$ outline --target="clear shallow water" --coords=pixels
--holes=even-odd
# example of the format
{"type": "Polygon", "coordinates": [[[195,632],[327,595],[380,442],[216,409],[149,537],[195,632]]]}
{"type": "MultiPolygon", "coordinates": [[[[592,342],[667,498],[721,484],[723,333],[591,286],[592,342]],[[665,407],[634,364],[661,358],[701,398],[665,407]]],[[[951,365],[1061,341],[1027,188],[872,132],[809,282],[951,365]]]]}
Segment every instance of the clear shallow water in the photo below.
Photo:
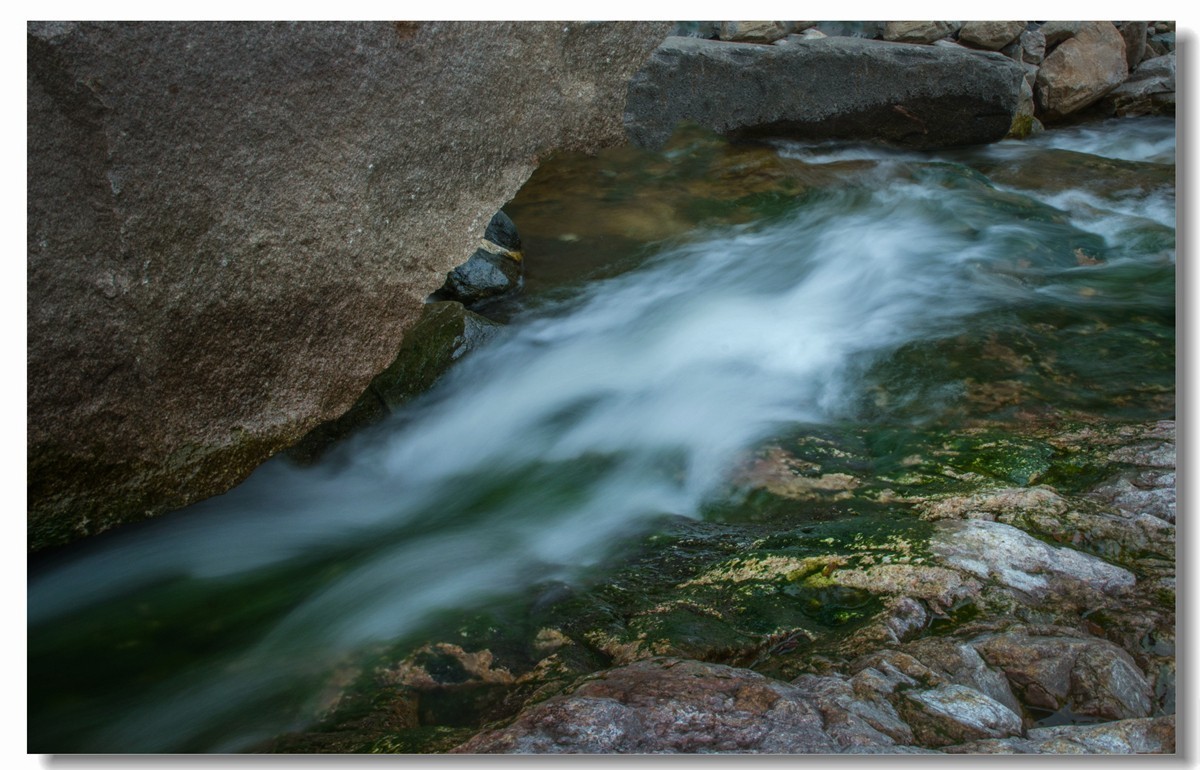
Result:
{"type": "MultiPolygon", "coordinates": [[[[1001,334],[1054,350],[1067,375],[1029,382],[1030,399],[1062,409],[1162,410],[1162,404],[1120,405],[1148,379],[1160,389],[1173,383],[1174,191],[1159,184],[1061,190],[1030,173],[995,185],[975,168],[1062,150],[1162,165],[1168,140],[1163,122],[1126,121],[1073,135],[938,157],[842,148],[733,149],[710,140],[651,157],[582,160],[609,175],[561,194],[582,213],[543,224],[536,202],[515,201],[511,212],[529,243],[558,244],[568,253],[612,237],[602,224],[578,232],[606,204],[628,241],[591,281],[559,280],[547,294],[513,310],[514,322],[496,343],[466,359],[435,389],[389,423],[352,441],[325,464],[308,470],[271,462],[235,491],[144,527],[80,546],[35,566],[29,580],[31,751],[224,751],[241,749],[313,719],[339,663],[368,645],[415,633],[436,614],[479,606],[551,578],[567,581],[664,514],[695,516],[721,491],[743,451],[793,425],[939,418],[970,400],[963,374],[949,366],[955,355],[979,358],[971,340],[1001,334]],[[731,198],[702,185],[715,174],[730,179],[771,178],[731,198]],[[651,178],[628,171],[643,163],[687,190],[670,198],[651,178]],[[898,354],[915,348],[946,352],[910,372],[898,354]],[[1101,324],[1118,336],[1091,335],[1089,324],[1101,324]],[[654,206],[653,223],[636,215],[654,206]]],[[[1157,181],[1156,168],[1145,163],[1129,173],[1157,181]]],[[[537,261],[530,249],[529,270],[536,286],[537,261]]]]}

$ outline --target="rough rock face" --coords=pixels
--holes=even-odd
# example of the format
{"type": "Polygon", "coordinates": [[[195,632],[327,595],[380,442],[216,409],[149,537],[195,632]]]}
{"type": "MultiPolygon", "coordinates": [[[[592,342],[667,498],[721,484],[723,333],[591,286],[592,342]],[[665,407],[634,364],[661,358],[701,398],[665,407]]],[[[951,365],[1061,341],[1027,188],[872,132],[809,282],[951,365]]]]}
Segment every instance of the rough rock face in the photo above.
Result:
{"type": "Polygon", "coordinates": [[[1175,110],[1176,71],[1176,56],[1172,53],[1146,60],[1132,72],[1128,79],[1102,99],[1108,111],[1120,116],[1129,116],[1153,114],[1173,114],[1175,110]]]}
{"type": "Polygon", "coordinates": [[[1058,596],[1059,601],[1075,600],[1086,603],[1086,597],[1119,593],[1132,588],[1136,581],[1132,573],[1096,557],[1067,548],[1057,548],[1036,539],[1016,528],[1002,523],[978,520],[958,521],[938,521],[938,530],[930,542],[930,549],[943,563],[1034,597],[1058,596]]]}
{"type": "Polygon", "coordinates": [[[1122,23],[1119,29],[1126,46],[1126,59],[1128,70],[1133,71],[1142,60],[1146,52],[1147,38],[1147,21],[1127,21],[1122,23]]]}
{"type": "Polygon", "coordinates": [[[919,44],[930,43],[953,34],[960,27],[960,22],[948,21],[895,21],[886,23],[883,32],[883,39],[887,41],[919,44]]]}
{"type": "Polygon", "coordinates": [[[1025,23],[1020,21],[971,21],[963,25],[959,32],[959,41],[990,50],[1000,50],[1018,37],[1025,28],[1025,23]]]}
{"type": "Polygon", "coordinates": [[[661,148],[679,123],[690,120],[716,132],[740,137],[783,136],[805,139],[827,138],[877,140],[908,147],[925,148],[983,143],[1000,139],[1008,132],[1019,102],[1022,67],[999,54],[961,49],[911,45],[847,38],[823,38],[786,46],[741,45],[677,37],[667,38],[630,84],[626,123],[631,138],[642,147],[661,148]]]}
{"type": "Polygon", "coordinates": [[[906,691],[902,697],[900,711],[908,723],[913,726],[916,740],[923,745],[939,747],[981,738],[1001,738],[1019,734],[1023,728],[1020,716],[1004,705],[975,689],[955,684],[943,683],[932,689],[906,691]]]}
{"type": "Polygon", "coordinates": [[[1066,630],[1052,629],[1013,630],[972,640],[971,644],[989,665],[1003,670],[1021,701],[1030,706],[1052,712],[1068,706],[1075,714],[1091,715],[1113,720],[1149,716],[1152,706],[1152,691],[1143,673],[1127,652],[1108,641],[1090,637],[1068,636],[1066,630]]]}
{"type": "Polygon", "coordinates": [[[988,739],[945,748],[946,753],[978,754],[1175,754],[1175,715],[1150,719],[1130,719],[1094,725],[1076,725],[1036,728],[1028,731],[1026,738],[988,739]]]}
{"type": "MultiPolygon", "coordinates": [[[[526,711],[510,727],[482,733],[456,749],[454,753],[663,753],[728,752],[751,753],[822,753],[836,751],[837,745],[823,727],[822,717],[797,688],[746,670],[688,660],[653,659],[610,670],[586,682],[568,696],[556,696],[526,711]]],[[[878,745],[891,744],[881,733],[878,745]]]]}
{"type": "Polygon", "coordinates": [[[28,26],[28,362],[29,546],[36,549],[180,506],[229,488],[267,457],[348,408],[393,357],[428,293],[471,254],[491,215],[516,192],[543,154],[558,149],[589,149],[623,140],[620,120],[628,79],[670,27],[668,23],[54,23],[28,26]]]}
{"type": "MultiPolygon", "coordinates": [[[[1128,74],[1125,45],[1120,32],[1108,21],[1091,21],[1082,23],[1076,32],[1046,56],[1038,73],[1036,95],[1043,119],[1058,119],[1090,105],[1121,84],[1128,74]]],[[[1049,45],[1052,41],[1051,33],[1046,31],[1048,24],[1043,29],[1049,45]]]]}
{"type": "Polygon", "coordinates": [[[301,463],[311,462],[319,457],[335,442],[366,426],[380,421],[410,399],[430,388],[457,361],[490,340],[504,326],[464,308],[460,302],[440,301],[426,304],[418,321],[406,331],[401,348],[394,361],[370,382],[366,390],[348,411],[336,419],[317,426],[286,452],[289,457],[301,463]]]}
{"type": "Polygon", "coordinates": [[[770,43],[782,38],[792,30],[793,26],[789,22],[769,21],[734,21],[722,23],[720,29],[720,39],[726,41],[764,43],[770,43]]]}

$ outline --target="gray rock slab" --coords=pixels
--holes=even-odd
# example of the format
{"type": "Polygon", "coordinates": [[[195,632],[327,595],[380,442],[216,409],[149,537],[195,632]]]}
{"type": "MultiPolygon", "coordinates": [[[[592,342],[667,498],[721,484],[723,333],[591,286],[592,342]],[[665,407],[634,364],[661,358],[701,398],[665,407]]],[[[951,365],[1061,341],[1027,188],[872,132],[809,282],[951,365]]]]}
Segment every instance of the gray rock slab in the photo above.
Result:
{"type": "Polygon", "coordinates": [[[716,132],[740,138],[775,136],[817,140],[830,138],[874,140],[907,147],[922,148],[975,144],[998,140],[1007,133],[1020,100],[1021,66],[997,53],[846,38],[808,40],[804,45],[763,46],[673,37],[666,40],[631,81],[625,121],[631,140],[649,149],[663,146],[680,123],[693,122],[716,132]]]}

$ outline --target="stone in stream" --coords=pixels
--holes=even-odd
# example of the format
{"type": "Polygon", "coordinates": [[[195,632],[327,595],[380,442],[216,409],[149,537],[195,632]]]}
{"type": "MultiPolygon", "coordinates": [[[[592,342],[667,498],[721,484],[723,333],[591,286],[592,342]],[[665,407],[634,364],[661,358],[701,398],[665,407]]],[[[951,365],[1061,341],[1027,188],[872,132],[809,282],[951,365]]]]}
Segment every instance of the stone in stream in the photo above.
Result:
{"type": "MultiPolygon", "coordinates": [[[[487,730],[455,749],[453,753],[666,753],[687,752],[792,753],[825,753],[837,751],[837,744],[824,728],[822,716],[798,688],[746,670],[688,660],[666,658],[648,660],[609,670],[586,680],[569,695],[555,696],[522,712],[511,725],[497,730],[487,730]]],[[[892,741],[881,734],[874,745],[888,745],[892,741]]]]}
{"type": "Polygon", "coordinates": [[[1006,138],[1023,139],[1044,129],[1044,127],[1035,115],[1036,110],[1034,94],[1034,90],[1027,77],[1021,81],[1020,99],[1018,108],[1006,138]]]}
{"type": "Polygon", "coordinates": [[[1021,714],[1021,707],[1002,671],[988,665],[968,641],[957,637],[934,636],[917,640],[902,646],[902,650],[930,670],[931,675],[936,674],[948,682],[977,690],[1017,714],[1021,714]]]}
{"type": "MultiPolygon", "coordinates": [[[[1039,117],[1044,121],[1061,119],[1090,105],[1121,84],[1128,74],[1124,41],[1119,31],[1108,21],[1081,22],[1075,33],[1047,55],[1038,72],[1036,93],[1039,109],[1039,117]]],[[[1047,34],[1048,45],[1052,38],[1047,34]]]]}
{"type": "Polygon", "coordinates": [[[1147,40],[1147,47],[1157,56],[1161,56],[1175,51],[1176,39],[1174,32],[1166,32],[1153,35],[1147,40]]]}
{"type": "Polygon", "coordinates": [[[521,286],[523,270],[523,257],[520,240],[514,222],[501,210],[493,216],[477,249],[467,262],[454,268],[448,275],[445,284],[434,294],[434,298],[455,300],[469,307],[491,298],[514,291],[521,286]]]}
{"type": "Polygon", "coordinates": [[[916,149],[984,143],[1001,139],[1009,130],[1020,101],[1021,66],[998,53],[834,37],[806,41],[804,45],[762,46],[673,37],[664,41],[630,83],[625,120],[630,139],[646,148],[662,148],[678,125],[690,121],[715,132],[737,138],[776,137],[811,139],[874,140],[916,149]]]}
{"type": "Polygon", "coordinates": [[[1022,60],[1027,63],[1036,65],[1041,63],[1044,59],[1046,48],[1046,39],[1043,32],[1035,29],[1023,31],[1019,37],[1022,53],[1022,60]]]}
{"type": "Polygon", "coordinates": [[[1043,37],[1047,52],[1064,41],[1074,37],[1083,27],[1086,22],[1076,21],[1049,21],[1044,24],[1038,30],[1043,37]]]}

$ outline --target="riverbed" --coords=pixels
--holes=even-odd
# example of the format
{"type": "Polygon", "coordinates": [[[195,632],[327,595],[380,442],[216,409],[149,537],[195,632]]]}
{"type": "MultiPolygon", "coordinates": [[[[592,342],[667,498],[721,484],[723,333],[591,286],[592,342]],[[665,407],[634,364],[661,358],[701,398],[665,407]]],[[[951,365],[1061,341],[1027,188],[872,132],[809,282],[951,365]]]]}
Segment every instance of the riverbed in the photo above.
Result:
{"type": "Polygon", "coordinates": [[[1175,419],[1175,126],[1170,118],[1091,123],[970,150],[915,154],[859,145],[776,142],[737,146],[699,131],[681,130],[661,154],[627,148],[548,160],[507,208],[526,244],[525,291],[480,311],[509,324],[490,344],[463,359],[432,390],[383,423],[347,440],[313,468],[274,459],[233,491],[182,511],[32,560],[29,581],[29,749],[33,752],[211,752],[257,750],[440,750],[517,711],[552,635],[572,640],[581,653],[562,665],[566,679],[619,662],[621,645],[741,665],[784,679],[800,671],[771,646],[801,628],[818,643],[866,626],[882,607],[870,591],[757,597],[726,613],[702,587],[714,564],[764,549],[763,540],[815,526],[811,539],[791,544],[806,559],[846,537],[918,538],[926,525],[908,501],[940,484],[1051,485],[1071,493],[1103,480],[1105,468],[1077,464],[1045,436],[1082,425],[1112,427],[1175,419]],[[303,736],[355,710],[365,724],[349,743],[270,743],[285,733],[303,736]],[[378,699],[401,698],[396,689],[426,693],[412,713],[385,720],[378,699]],[[696,590],[686,622],[657,608],[683,584],[696,590]],[[468,694],[446,686],[457,679],[477,684],[468,694]]]}

